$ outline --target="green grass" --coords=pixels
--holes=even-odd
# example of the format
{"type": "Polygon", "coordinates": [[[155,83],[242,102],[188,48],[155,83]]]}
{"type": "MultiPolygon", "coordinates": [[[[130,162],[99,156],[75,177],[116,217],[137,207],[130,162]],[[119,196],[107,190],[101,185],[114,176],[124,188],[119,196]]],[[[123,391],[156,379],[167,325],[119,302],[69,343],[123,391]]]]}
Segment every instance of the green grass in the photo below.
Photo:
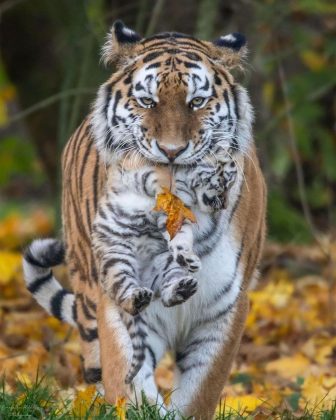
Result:
{"type": "MultiPolygon", "coordinates": [[[[64,419],[68,420],[75,419],[119,419],[115,407],[105,403],[98,406],[92,403],[88,410],[86,410],[85,415],[79,416],[74,413],[71,399],[64,400],[60,399],[57,392],[47,385],[43,379],[35,382],[32,386],[28,387],[21,383],[18,384],[16,392],[11,394],[5,391],[5,384],[3,380],[0,389],[0,420],[6,420],[27,419],[31,420],[36,419],[64,419]]],[[[157,405],[152,405],[145,401],[140,405],[134,405],[127,408],[126,416],[127,420],[157,420],[161,419],[168,420],[181,419],[175,412],[169,412],[163,415],[159,413],[160,407],[157,405]]],[[[280,412],[276,409],[272,410],[266,418],[284,420],[336,420],[336,401],[331,410],[317,410],[311,411],[307,410],[299,416],[290,411],[286,410],[280,412]]],[[[225,402],[221,402],[221,412],[217,414],[216,420],[252,420],[255,416],[242,412],[233,412],[225,413],[225,402]]]]}

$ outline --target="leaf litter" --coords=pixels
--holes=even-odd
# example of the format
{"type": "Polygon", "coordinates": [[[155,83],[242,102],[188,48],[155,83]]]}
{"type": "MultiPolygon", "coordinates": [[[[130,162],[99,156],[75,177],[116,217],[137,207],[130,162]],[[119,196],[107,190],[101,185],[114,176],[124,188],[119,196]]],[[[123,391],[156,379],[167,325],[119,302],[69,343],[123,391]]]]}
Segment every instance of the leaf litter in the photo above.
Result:
{"type": "MultiPolygon", "coordinates": [[[[317,247],[311,246],[292,247],[269,243],[265,250],[261,280],[257,289],[250,292],[251,309],[247,319],[245,333],[229,381],[222,394],[221,408],[228,412],[241,411],[254,414],[259,418],[268,418],[276,411],[286,409],[298,416],[308,408],[312,410],[331,408],[336,400],[336,329],[335,325],[336,289],[336,245],[332,244],[327,258],[317,247]]],[[[51,234],[52,223],[40,209],[42,220],[27,228],[26,216],[22,216],[22,223],[25,227],[20,227],[19,217],[4,220],[0,223],[0,376],[4,376],[6,392],[16,392],[19,380],[29,388],[35,382],[37,374],[48,378],[61,395],[71,395],[73,411],[80,416],[90,406],[98,407],[103,398],[96,396],[94,388],[84,384],[80,364],[80,345],[77,331],[49,316],[36,304],[25,288],[21,269],[21,253],[17,250],[33,236],[51,234]],[[8,243],[5,235],[1,232],[8,232],[8,243]]],[[[164,394],[169,395],[173,388],[174,362],[168,353],[157,368],[155,377],[160,389],[164,394]]],[[[125,402],[121,399],[116,409],[120,419],[125,417],[125,402]]],[[[60,269],[56,274],[66,282],[65,269],[60,269]]]]}

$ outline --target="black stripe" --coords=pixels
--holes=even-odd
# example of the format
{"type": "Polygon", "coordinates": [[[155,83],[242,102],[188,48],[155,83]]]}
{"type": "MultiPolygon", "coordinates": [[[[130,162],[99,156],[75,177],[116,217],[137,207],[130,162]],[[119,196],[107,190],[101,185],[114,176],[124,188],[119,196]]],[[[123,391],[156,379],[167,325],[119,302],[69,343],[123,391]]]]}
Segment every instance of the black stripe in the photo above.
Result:
{"type": "Polygon", "coordinates": [[[41,287],[42,287],[52,279],[53,277],[52,271],[51,270],[48,274],[40,278],[34,280],[31,284],[27,286],[27,289],[33,294],[37,293],[41,287]]]}
{"type": "MultiPolygon", "coordinates": [[[[204,51],[207,52],[208,50],[207,46],[201,41],[195,38],[185,35],[187,36],[181,36],[176,45],[179,47],[187,47],[193,50],[199,50],[204,53],[204,51]]],[[[144,51],[155,48],[159,48],[163,49],[165,47],[172,45],[167,39],[161,39],[164,37],[154,37],[145,41],[145,47],[144,51]],[[150,45],[146,46],[147,41],[154,41],[152,40],[157,40],[159,41],[150,45]]]]}
{"type": "Polygon", "coordinates": [[[122,97],[121,91],[119,90],[117,90],[115,94],[113,106],[112,118],[112,122],[113,126],[118,124],[116,112],[117,107],[119,102],[122,97]]]}
{"type": "Polygon", "coordinates": [[[204,362],[195,362],[189,365],[190,366],[183,367],[179,365],[179,368],[182,374],[193,369],[206,366],[208,365],[204,362]]]}
{"type": "MultiPolygon", "coordinates": [[[[213,58],[207,51],[206,49],[200,48],[191,44],[187,42],[182,42],[184,43],[179,44],[179,49],[181,50],[181,54],[183,54],[187,52],[192,50],[193,52],[196,51],[201,54],[202,54],[208,59],[212,62],[213,58]]],[[[165,43],[157,43],[157,44],[150,47],[148,47],[141,53],[144,54],[154,52],[158,50],[163,54],[166,52],[167,48],[167,44],[165,43]]],[[[169,65],[166,60],[166,65],[169,65]]]]}
{"type": "Polygon", "coordinates": [[[244,183],[245,182],[241,182],[239,193],[239,194],[233,207],[231,211],[230,215],[228,219],[229,226],[232,220],[233,216],[234,215],[242,197],[242,191],[244,183]]]}
{"type": "Polygon", "coordinates": [[[78,319],[77,312],[77,304],[75,299],[72,307],[72,315],[75,322],[77,322],[77,317],[78,319]]]}
{"type": "Polygon", "coordinates": [[[155,369],[157,364],[156,358],[154,353],[152,349],[149,345],[146,345],[145,347],[148,351],[150,355],[151,356],[153,369],[155,369]]]}
{"type": "Polygon", "coordinates": [[[92,228],[91,218],[90,215],[90,201],[87,197],[85,201],[86,210],[87,220],[89,228],[90,232],[92,228]]]}
{"type": "Polygon", "coordinates": [[[176,32],[161,32],[163,33],[156,34],[145,39],[144,41],[144,45],[145,45],[150,42],[157,40],[165,40],[165,43],[170,42],[172,41],[168,38],[177,39],[186,38],[194,41],[198,41],[195,38],[187,34],[176,32]]]}
{"type": "Polygon", "coordinates": [[[82,311],[87,320],[95,320],[96,318],[95,316],[91,314],[86,303],[82,294],[78,294],[77,296],[81,304],[82,311]]]}
{"type": "Polygon", "coordinates": [[[27,247],[25,251],[24,252],[24,259],[29,263],[34,266],[42,268],[49,268],[45,266],[45,264],[40,261],[38,261],[32,253],[30,247],[27,247]]]}
{"type": "Polygon", "coordinates": [[[229,77],[225,70],[221,69],[219,70],[218,70],[221,75],[222,75],[229,86],[232,87],[232,83],[230,82],[229,77]]]}
{"type": "Polygon", "coordinates": [[[184,64],[186,68],[193,68],[200,69],[201,67],[197,64],[184,61],[183,64],[184,64]]]}
{"type": "Polygon", "coordinates": [[[65,289],[61,289],[52,297],[50,302],[51,308],[51,313],[57,318],[61,320],[65,320],[64,319],[62,315],[62,303],[65,296],[71,294],[65,289]]]}
{"type": "Polygon", "coordinates": [[[83,341],[90,342],[91,342],[97,339],[98,337],[98,332],[97,328],[85,328],[81,323],[77,322],[79,332],[81,337],[83,341]]]}
{"type": "Polygon", "coordinates": [[[202,57],[198,55],[198,54],[194,52],[189,52],[189,51],[185,53],[185,56],[189,59],[193,61],[202,61],[202,57]]]}
{"type": "Polygon", "coordinates": [[[83,178],[84,170],[86,165],[91,151],[92,143],[89,143],[84,154],[81,166],[79,173],[79,186],[80,196],[82,199],[83,193],[83,178]]]}
{"type": "Polygon", "coordinates": [[[164,51],[153,51],[155,52],[148,53],[143,59],[143,63],[146,63],[152,60],[161,56],[162,56],[163,52],[164,51]]]}
{"type": "Polygon", "coordinates": [[[97,152],[96,156],[95,167],[92,181],[93,185],[93,200],[94,210],[95,214],[97,212],[98,200],[98,173],[100,164],[99,160],[99,156],[97,152]]]}
{"type": "MultiPolygon", "coordinates": [[[[119,289],[122,285],[127,279],[127,277],[125,276],[123,277],[119,280],[114,282],[113,286],[112,287],[112,294],[115,296],[119,290],[119,289]]],[[[120,300],[121,296],[119,299],[120,300]]],[[[119,274],[121,274],[120,272],[119,274]]]]}
{"type": "MultiPolygon", "coordinates": [[[[91,277],[95,283],[98,283],[98,274],[96,264],[94,257],[94,256],[91,251],[90,255],[91,269],[91,277]]],[[[86,298],[88,299],[87,296],[86,298]]]]}
{"type": "Polygon", "coordinates": [[[74,160],[78,157],[77,156],[76,152],[78,144],[80,144],[80,141],[82,137],[82,131],[85,126],[86,122],[86,118],[78,128],[70,140],[73,144],[70,150],[71,150],[72,154],[67,165],[66,163],[68,160],[68,156],[66,156],[65,164],[65,172],[67,172],[69,167],[70,169],[70,174],[74,164],[74,160]]]}
{"type": "Polygon", "coordinates": [[[229,283],[214,296],[211,301],[211,305],[213,305],[217,303],[220,299],[228,293],[230,292],[235,281],[235,277],[237,269],[237,260],[236,262],[236,266],[235,273],[229,283]]]}
{"type": "Polygon", "coordinates": [[[133,272],[135,275],[135,271],[133,266],[131,262],[123,258],[111,258],[103,264],[102,269],[102,270],[105,276],[108,270],[108,269],[116,265],[117,264],[122,264],[130,268],[131,272],[133,272]]]}
{"type": "Polygon", "coordinates": [[[35,266],[42,268],[49,268],[60,264],[64,262],[65,252],[64,246],[62,242],[56,240],[52,243],[48,244],[44,247],[44,251],[42,256],[38,260],[33,253],[31,245],[26,248],[24,252],[24,259],[29,263],[35,266]]]}
{"type": "Polygon", "coordinates": [[[193,352],[199,349],[199,346],[202,345],[202,349],[204,349],[204,345],[208,343],[216,343],[220,342],[220,339],[216,337],[210,337],[206,338],[207,337],[203,338],[196,339],[189,343],[185,348],[183,352],[177,352],[176,355],[176,360],[177,364],[180,360],[181,361],[187,357],[193,352]],[[193,350],[192,347],[196,347],[193,350]]]}
{"type": "Polygon", "coordinates": [[[87,274],[89,270],[89,262],[87,258],[87,252],[86,254],[87,248],[85,248],[83,244],[79,239],[77,243],[78,247],[78,248],[81,254],[82,261],[79,262],[80,265],[85,272],[85,274],[89,284],[90,285],[92,284],[92,280],[90,276],[87,275],[87,274]],[[83,262],[86,265],[84,266],[83,267],[83,262]]]}
{"type": "Polygon", "coordinates": [[[97,308],[97,305],[87,296],[85,296],[85,299],[86,303],[91,310],[95,312],[96,312],[97,308]]]}
{"type": "Polygon", "coordinates": [[[157,62],[153,63],[149,65],[145,68],[145,70],[149,70],[153,68],[157,68],[161,66],[161,62],[157,62]]]}
{"type": "Polygon", "coordinates": [[[228,118],[230,124],[231,118],[231,113],[230,104],[229,100],[228,91],[225,89],[223,94],[224,98],[228,111],[228,118]]]}
{"type": "Polygon", "coordinates": [[[234,100],[234,110],[238,121],[240,119],[239,106],[239,98],[238,94],[237,87],[236,85],[232,85],[232,92],[234,100]]]}
{"type": "Polygon", "coordinates": [[[106,119],[107,121],[108,106],[110,101],[112,89],[112,84],[107,84],[109,85],[105,86],[105,104],[103,108],[103,112],[106,119]]]}
{"type": "Polygon", "coordinates": [[[147,189],[147,185],[146,184],[149,177],[152,173],[152,171],[149,171],[145,172],[142,176],[142,181],[144,190],[147,196],[151,196],[150,195],[147,189]]]}
{"type": "Polygon", "coordinates": [[[72,207],[75,213],[74,222],[78,230],[81,234],[81,238],[84,239],[89,246],[91,245],[91,241],[90,241],[88,233],[86,231],[85,227],[82,222],[82,219],[81,214],[77,208],[78,200],[76,200],[73,193],[72,188],[69,188],[68,191],[69,191],[72,207]]]}
{"type": "Polygon", "coordinates": [[[223,310],[219,311],[211,316],[200,321],[199,323],[200,325],[211,322],[215,322],[217,321],[221,318],[225,316],[231,311],[234,306],[236,302],[237,298],[236,298],[233,303],[231,303],[224,309],[223,310]]]}
{"type": "Polygon", "coordinates": [[[100,368],[84,368],[83,371],[83,376],[85,381],[89,384],[94,384],[102,381],[102,369],[100,368]]]}

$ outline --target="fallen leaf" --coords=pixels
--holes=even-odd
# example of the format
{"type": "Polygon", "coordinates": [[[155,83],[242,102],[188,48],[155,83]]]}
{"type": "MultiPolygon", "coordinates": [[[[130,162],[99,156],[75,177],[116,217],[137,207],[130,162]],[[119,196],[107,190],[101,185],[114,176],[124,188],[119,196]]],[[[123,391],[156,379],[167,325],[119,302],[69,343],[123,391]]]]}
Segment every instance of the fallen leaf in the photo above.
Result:
{"type": "Polygon", "coordinates": [[[96,387],[93,385],[89,385],[86,389],[77,391],[76,396],[73,402],[73,411],[74,415],[80,417],[80,418],[85,417],[86,417],[87,413],[87,412],[92,406],[94,402],[94,398],[96,394],[96,387]]]}
{"type": "Polygon", "coordinates": [[[4,251],[0,251],[0,285],[4,285],[7,284],[14,279],[16,275],[20,272],[22,263],[22,255],[18,253],[4,251]]]}
{"type": "Polygon", "coordinates": [[[300,406],[303,408],[316,409],[317,407],[322,408],[331,408],[336,400],[336,382],[335,378],[328,378],[321,375],[317,376],[309,375],[305,380],[302,386],[302,397],[300,400],[300,406]]]}
{"type": "Polygon", "coordinates": [[[117,415],[118,416],[120,420],[126,420],[126,398],[124,397],[120,397],[118,398],[117,398],[115,406],[117,415]]]}
{"type": "Polygon", "coordinates": [[[263,400],[255,396],[246,394],[245,395],[241,395],[237,397],[232,397],[230,396],[226,397],[219,408],[227,414],[229,413],[234,414],[238,414],[243,412],[247,412],[251,413],[253,411],[262,404],[263,404],[263,400]]]}
{"type": "Polygon", "coordinates": [[[173,239],[177,232],[181,229],[183,222],[187,219],[194,223],[196,222],[195,216],[190,209],[185,206],[182,200],[172,193],[168,189],[164,187],[163,189],[163,193],[158,194],[157,198],[156,205],[153,210],[156,211],[162,211],[167,214],[167,218],[166,227],[171,239],[173,239]]]}
{"type": "Polygon", "coordinates": [[[283,357],[273,361],[267,363],[265,368],[266,372],[274,372],[286,378],[295,378],[300,375],[303,375],[310,363],[309,359],[299,353],[293,356],[283,357]]]}

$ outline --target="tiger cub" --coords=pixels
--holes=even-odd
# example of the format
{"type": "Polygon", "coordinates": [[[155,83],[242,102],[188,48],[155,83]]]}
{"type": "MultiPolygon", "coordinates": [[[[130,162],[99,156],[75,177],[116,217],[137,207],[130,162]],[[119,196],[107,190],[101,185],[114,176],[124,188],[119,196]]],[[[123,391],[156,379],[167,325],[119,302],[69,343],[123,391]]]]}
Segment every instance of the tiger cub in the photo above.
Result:
{"type": "Polygon", "coordinates": [[[153,211],[157,194],[161,191],[163,186],[171,186],[174,193],[190,207],[196,206],[203,212],[208,213],[225,208],[227,192],[234,182],[237,172],[236,165],[228,156],[219,160],[208,159],[194,167],[174,167],[172,176],[169,168],[143,164],[137,166],[129,160],[113,167],[109,172],[105,193],[99,202],[97,214],[93,225],[92,240],[94,252],[98,258],[101,284],[109,297],[114,300],[120,309],[120,315],[127,328],[132,341],[133,355],[131,366],[126,378],[126,383],[130,383],[141,367],[145,357],[146,339],[146,327],[145,312],[141,313],[149,304],[153,298],[160,298],[164,306],[170,307],[183,303],[197,291],[197,281],[192,275],[200,269],[200,261],[193,251],[193,238],[191,222],[187,219],[172,240],[166,230],[166,214],[153,211]]]}

